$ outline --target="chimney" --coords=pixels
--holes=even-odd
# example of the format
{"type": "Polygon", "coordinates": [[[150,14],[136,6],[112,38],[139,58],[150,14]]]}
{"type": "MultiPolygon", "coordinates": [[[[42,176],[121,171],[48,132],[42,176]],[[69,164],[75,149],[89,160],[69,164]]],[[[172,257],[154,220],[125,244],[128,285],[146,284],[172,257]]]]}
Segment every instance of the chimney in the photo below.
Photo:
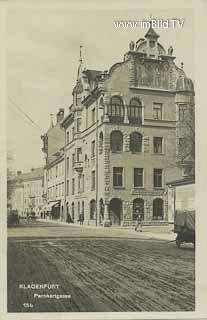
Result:
{"type": "Polygon", "coordinates": [[[56,116],[57,120],[57,123],[60,123],[64,118],[64,108],[59,108],[59,110],[56,116]]]}
{"type": "Polygon", "coordinates": [[[18,176],[22,174],[22,171],[17,171],[17,176],[18,176]]]}

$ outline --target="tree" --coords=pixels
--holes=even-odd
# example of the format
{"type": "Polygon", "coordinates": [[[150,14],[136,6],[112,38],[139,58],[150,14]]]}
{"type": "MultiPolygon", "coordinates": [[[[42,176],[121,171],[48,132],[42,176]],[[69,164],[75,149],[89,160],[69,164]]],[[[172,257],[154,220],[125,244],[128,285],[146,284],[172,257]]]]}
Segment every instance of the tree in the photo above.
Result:
{"type": "Polygon", "coordinates": [[[195,175],[195,105],[192,103],[186,104],[179,105],[179,117],[177,123],[177,158],[178,164],[183,170],[185,176],[189,176],[194,177],[195,175]]]}

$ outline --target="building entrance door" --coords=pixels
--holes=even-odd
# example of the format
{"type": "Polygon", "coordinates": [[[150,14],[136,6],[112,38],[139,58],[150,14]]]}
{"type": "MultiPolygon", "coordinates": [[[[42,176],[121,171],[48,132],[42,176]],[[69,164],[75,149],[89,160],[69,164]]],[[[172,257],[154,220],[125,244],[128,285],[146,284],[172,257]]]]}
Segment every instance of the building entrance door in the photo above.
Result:
{"type": "Polygon", "coordinates": [[[121,200],[117,198],[113,198],[110,202],[109,207],[110,218],[112,225],[120,225],[122,214],[122,200],[121,200]]]}

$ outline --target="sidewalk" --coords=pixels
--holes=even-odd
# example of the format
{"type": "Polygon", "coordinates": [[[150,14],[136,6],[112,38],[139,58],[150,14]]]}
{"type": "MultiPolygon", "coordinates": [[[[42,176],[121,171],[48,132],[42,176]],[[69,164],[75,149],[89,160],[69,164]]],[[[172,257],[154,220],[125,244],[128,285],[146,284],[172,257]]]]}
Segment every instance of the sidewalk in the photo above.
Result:
{"type": "Polygon", "coordinates": [[[74,223],[75,224],[69,224],[66,222],[52,220],[42,219],[37,219],[37,221],[42,222],[71,227],[101,230],[103,231],[105,230],[107,234],[107,236],[111,229],[111,231],[115,232],[119,232],[120,231],[126,235],[126,238],[130,237],[131,238],[139,238],[156,239],[170,241],[174,241],[176,237],[176,235],[173,231],[173,227],[172,225],[168,226],[146,226],[142,228],[142,232],[136,232],[133,227],[124,227],[116,226],[106,227],[100,226],[86,225],[82,225],[74,223]]]}

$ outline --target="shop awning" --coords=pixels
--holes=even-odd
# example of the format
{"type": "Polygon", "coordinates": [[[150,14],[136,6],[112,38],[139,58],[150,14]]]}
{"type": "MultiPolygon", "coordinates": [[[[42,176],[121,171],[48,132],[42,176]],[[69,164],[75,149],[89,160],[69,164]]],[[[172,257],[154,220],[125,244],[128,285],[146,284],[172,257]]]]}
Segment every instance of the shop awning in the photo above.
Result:
{"type": "Polygon", "coordinates": [[[50,211],[52,210],[52,207],[57,206],[61,205],[60,204],[60,201],[51,201],[47,206],[47,210],[50,211]]]}

